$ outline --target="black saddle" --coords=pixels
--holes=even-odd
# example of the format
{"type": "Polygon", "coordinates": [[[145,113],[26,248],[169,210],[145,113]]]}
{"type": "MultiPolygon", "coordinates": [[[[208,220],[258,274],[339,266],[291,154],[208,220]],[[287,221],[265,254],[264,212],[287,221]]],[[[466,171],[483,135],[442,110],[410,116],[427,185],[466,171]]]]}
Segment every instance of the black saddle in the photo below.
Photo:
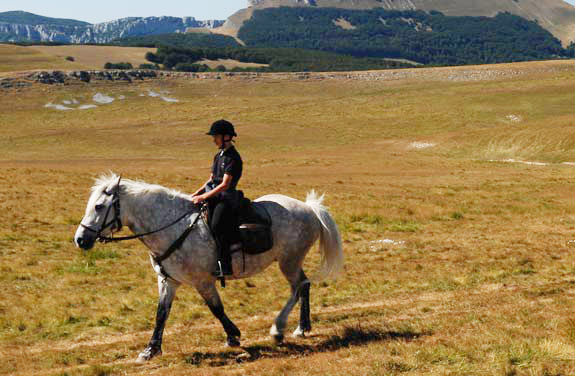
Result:
{"type": "Polygon", "coordinates": [[[246,198],[242,198],[239,205],[237,221],[240,236],[242,243],[242,251],[248,254],[258,254],[263,253],[269,250],[273,247],[273,239],[271,227],[271,218],[268,212],[265,208],[262,203],[254,202],[246,198]]]}

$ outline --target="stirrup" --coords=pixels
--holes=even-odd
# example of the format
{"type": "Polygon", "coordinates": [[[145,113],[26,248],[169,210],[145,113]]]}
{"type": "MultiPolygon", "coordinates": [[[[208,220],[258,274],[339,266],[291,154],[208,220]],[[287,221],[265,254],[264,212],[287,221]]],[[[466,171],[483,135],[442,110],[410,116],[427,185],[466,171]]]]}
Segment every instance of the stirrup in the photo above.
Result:
{"type": "Polygon", "coordinates": [[[213,271],[212,274],[215,277],[219,279],[224,277],[223,270],[222,266],[220,261],[217,262],[217,267],[216,271],[213,271]]]}
{"type": "Polygon", "coordinates": [[[218,263],[217,270],[212,273],[213,276],[218,278],[222,278],[227,276],[231,276],[233,275],[233,271],[231,270],[228,271],[228,273],[224,273],[224,271],[222,265],[220,261],[218,261],[218,263]]]}
{"type": "MultiPolygon", "coordinates": [[[[225,280],[226,276],[227,275],[223,273],[223,268],[220,260],[219,262],[218,260],[217,265],[218,270],[214,272],[212,272],[212,275],[215,277],[220,281],[222,288],[225,288],[226,286],[225,280]]],[[[233,275],[233,273],[228,274],[231,275],[233,275]]]]}

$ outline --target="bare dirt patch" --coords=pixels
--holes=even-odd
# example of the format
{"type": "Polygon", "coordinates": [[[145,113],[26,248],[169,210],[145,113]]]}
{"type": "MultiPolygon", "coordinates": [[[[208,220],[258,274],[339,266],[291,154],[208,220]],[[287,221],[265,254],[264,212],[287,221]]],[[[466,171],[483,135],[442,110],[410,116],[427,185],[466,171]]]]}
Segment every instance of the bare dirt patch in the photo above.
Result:
{"type": "Polygon", "coordinates": [[[353,25],[347,20],[343,18],[339,18],[337,19],[332,21],[334,24],[335,25],[345,30],[353,30],[357,28],[353,25]]]}
{"type": "Polygon", "coordinates": [[[215,68],[221,65],[225,66],[228,69],[232,69],[236,67],[245,68],[250,68],[266,67],[270,64],[262,64],[254,63],[242,62],[235,60],[230,59],[226,59],[210,60],[204,59],[200,61],[199,60],[198,64],[206,64],[211,68],[215,68]]]}

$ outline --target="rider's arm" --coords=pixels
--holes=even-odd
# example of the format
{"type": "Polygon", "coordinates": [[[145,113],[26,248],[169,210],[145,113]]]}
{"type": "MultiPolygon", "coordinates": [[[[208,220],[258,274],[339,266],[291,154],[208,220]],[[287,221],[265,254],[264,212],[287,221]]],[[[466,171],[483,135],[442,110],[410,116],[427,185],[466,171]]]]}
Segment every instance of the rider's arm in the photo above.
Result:
{"type": "Polygon", "coordinates": [[[226,191],[229,187],[231,183],[232,179],[232,175],[226,173],[224,176],[222,183],[220,184],[212,190],[208,192],[203,194],[204,198],[204,199],[208,199],[214,196],[223,191],[226,191]]]}
{"type": "Polygon", "coordinates": [[[206,181],[197,191],[192,194],[192,196],[196,196],[202,193],[205,189],[208,183],[212,181],[213,177],[213,173],[212,173],[209,180],[206,181]]]}

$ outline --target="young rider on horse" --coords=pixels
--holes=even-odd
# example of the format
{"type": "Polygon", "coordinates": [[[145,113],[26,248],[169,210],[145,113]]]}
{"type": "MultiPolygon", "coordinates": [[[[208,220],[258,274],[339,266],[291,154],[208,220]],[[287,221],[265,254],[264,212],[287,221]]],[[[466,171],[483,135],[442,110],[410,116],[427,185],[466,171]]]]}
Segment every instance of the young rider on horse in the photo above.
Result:
{"type": "Polygon", "coordinates": [[[212,124],[211,128],[207,135],[213,136],[214,142],[220,149],[214,158],[210,179],[191,196],[195,205],[206,201],[211,212],[210,227],[215,235],[218,246],[218,267],[214,274],[218,278],[233,274],[231,264],[231,251],[240,246],[236,219],[236,212],[239,206],[242,194],[236,188],[242,174],[243,162],[238,152],[233,145],[233,137],[237,136],[233,125],[225,120],[218,120],[212,124]]]}

